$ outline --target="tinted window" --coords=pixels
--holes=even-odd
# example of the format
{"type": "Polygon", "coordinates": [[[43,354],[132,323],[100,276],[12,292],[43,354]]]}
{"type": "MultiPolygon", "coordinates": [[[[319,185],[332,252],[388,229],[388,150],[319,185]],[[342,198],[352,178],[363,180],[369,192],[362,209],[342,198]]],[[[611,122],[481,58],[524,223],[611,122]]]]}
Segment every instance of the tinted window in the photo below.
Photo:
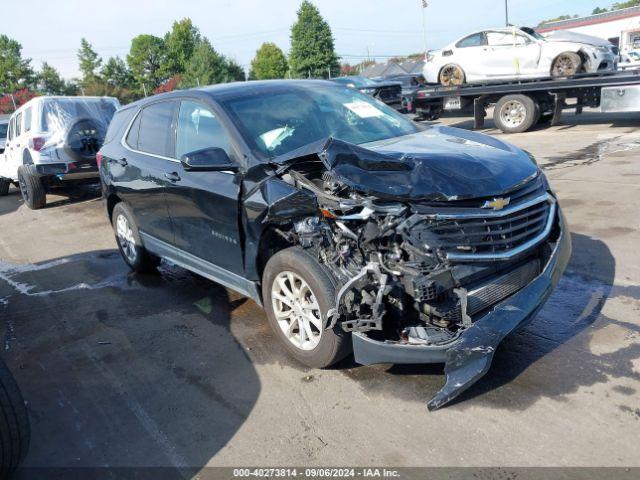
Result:
{"type": "Polygon", "coordinates": [[[141,114],[138,114],[130,129],[126,139],[126,143],[131,147],[137,150],[138,148],[138,140],[139,136],[140,124],[141,114]]]}
{"type": "Polygon", "coordinates": [[[190,101],[183,101],[180,107],[176,140],[176,157],[179,158],[188,153],[207,148],[215,147],[224,149],[230,156],[229,140],[227,134],[218,120],[210,110],[201,104],[190,101]]]}
{"type": "Polygon", "coordinates": [[[104,143],[110,143],[118,134],[122,135],[122,131],[131,120],[133,111],[132,109],[128,109],[117,112],[112,119],[110,123],[106,134],[104,143]]]}
{"type": "Polygon", "coordinates": [[[480,46],[484,44],[484,33],[480,32],[469,36],[458,42],[456,45],[457,48],[462,48],[480,46]]]}
{"type": "Polygon", "coordinates": [[[138,150],[148,153],[169,157],[173,157],[173,126],[174,102],[162,102],[145,107],[139,116],[140,120],[138,142],[138,150]]]}
{"type": "Polygon", "coordinates": [[[7,137],[8,129],[8,124],[2,123],[0,123],[0,138],[5,138],[7,137]]]}

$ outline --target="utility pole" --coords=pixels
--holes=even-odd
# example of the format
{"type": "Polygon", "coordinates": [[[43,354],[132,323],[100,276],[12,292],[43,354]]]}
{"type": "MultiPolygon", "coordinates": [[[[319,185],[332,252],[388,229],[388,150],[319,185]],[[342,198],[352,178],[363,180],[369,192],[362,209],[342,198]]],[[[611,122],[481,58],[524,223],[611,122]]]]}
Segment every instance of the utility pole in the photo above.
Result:
{"type": "Polygon", "coordinates": [[[508,28],[509,24],[509,19],[508,4],[508,0],[505,0],[505,24],[508,28]]]}

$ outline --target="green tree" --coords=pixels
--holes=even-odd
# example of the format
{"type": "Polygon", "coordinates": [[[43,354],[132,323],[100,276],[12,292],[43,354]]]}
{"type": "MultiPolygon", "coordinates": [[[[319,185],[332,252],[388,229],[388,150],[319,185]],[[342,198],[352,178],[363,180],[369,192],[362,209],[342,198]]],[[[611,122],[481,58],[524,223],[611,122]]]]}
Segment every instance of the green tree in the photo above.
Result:
{"type": "Polygon", "coordinates": [[[165,46],[166,62],[163,68],[163,74],[168,78],[174,75],[184,73],[191,58],[196,48],[199,44],[201,40],[201,35],[197,27],[194,26],[188,17],[174,23],[170,32],[165,35],[164,42],[165,46]]]}
{"type": "Polygon", "coordinates": [[[150,92],[161,84],[166,78],[161,71],[165,63],[164,44],[163,39],[152,35],[143,34],[136,37],[132,40],[129,54],[127,56],[127,62],[138,87],[141,91],[144,84],[147,92],[150,92]]]}
{"type": "Polygon", "coordinates": [[[107,84],[120,88],[131,88],[134,83],[133,75],[125,62],[122,58],[115,56],[117,57],[110,57],[104,65],[101,71],[101,76],[107,84]]]}
{"type": "Polygon", "coordinates": [[[308,0],[304,0],[297,14],[297,20],[291,28],[291,47],[289,62],[293,75],[297,77],[328,77],[330,70],[332,76],[339,74],[340,69],[339,60],[334,50],[334,41],[330,27],[320,14],[319,10],[308,0]]]}
{"type": "Polygon", "coordinates": [[[3,33],[0,37],[0,94],[14,92],[19,89],[26,88],[32,85],[34,78],[34,72],[30,65],[30,59],[23,59],[21,54],[22,50],[21,44],[5,35],[3,33]]]}
{"type": "Polygon", "coordinates": [[[255,56],[251,63],[251,78],[259,80],[284,78],[288,70],[288,65],[287,60],[282,50],[276,44],[267,42],[263,44],[257,51],[255,56]]]}
{"type": "Polygon", "coordinates": [[[190,60],[187,65],[181,82],[181,86],[186,88],[214,84],[228,81],[228,61],[220,54],[215,50],[207,38],[203,38],[199,43],[193,53],[190,60]]]}
{"type": "Polygon", "coordinates": [[[83,78],[82,77],[83,82],[91,82],[97,75],[97,71],[102,63],[102,59],[99,56],[93,49],[90,43],[85,38],[81,38],[81,45],[77,55],[79,62],[79,68],[83,78]]]}
{"type": "Polygon", "coordinates": [[[226,82],[237,81],[244,81],[246,78],[245,70],[238,64],[234,60],[230,59],[226,59],[227,78],[226,82]]]}
{"type": "Polygon", "coordinates": [[[601,14],[601,13],[605,13],[609,10],[606,8],[597,7],[592,11],[592,15],[601,14]]]}
{"type": "Polygon", "coordinates": [[[612,7],[613,10],[620,9],[628,8],[640,5],[640,0],[629,0],[627,1],[614,3],[612,7]]]}
{"type": "Polygon", "coordinates": [[[41,69],[36,76],[36,86],[37,90],[46,95],[65,95],[67,92],[67,85],[64,79],[62,78],[57,70],[46,62],[43,62],[41,69]]]}

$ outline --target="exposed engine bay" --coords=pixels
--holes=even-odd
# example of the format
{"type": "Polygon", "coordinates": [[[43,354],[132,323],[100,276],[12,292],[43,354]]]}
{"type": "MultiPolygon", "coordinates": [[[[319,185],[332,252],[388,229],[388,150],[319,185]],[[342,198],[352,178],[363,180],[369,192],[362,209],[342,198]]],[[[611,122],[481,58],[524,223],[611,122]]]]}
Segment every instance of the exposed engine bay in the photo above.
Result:
{"type": "Polygon", "coordinates": [[[554,248],[554,242],[544,240],[555,235],[556,204],[542,175],[529,178],[503,198],[452,197],[438,192],[425,196],[420,182],[404,185],[402,175],[415,175],[409,158],[394,158],[334,140],[329,141],[281,164],[277,170],[278,179],[292,187],[286,207],[288,221],[281,217],[277,231],[290,245],[299,245],[311,252],[336,280],[336,304],[327,312],[325,329],[338,328],[383,345],[447,349],[447,344],[470,344],[441,360],[459,373],[457,378],[448,372],[448,392],[445,387],[429,404],[430,408],[441,407],[486,373],[495,347],[510,330],[470,335],[462,341],[461,337],[473,327],[475,321],[504,299],[516,293],[540,275],[554,248]],[[300,208],[312,199],[317,204],[312,208],[300,208]],[[384,176],[395,178],[385,186],[384,176]],[[371,188],[371,178],[378,183],[371,188]]]}

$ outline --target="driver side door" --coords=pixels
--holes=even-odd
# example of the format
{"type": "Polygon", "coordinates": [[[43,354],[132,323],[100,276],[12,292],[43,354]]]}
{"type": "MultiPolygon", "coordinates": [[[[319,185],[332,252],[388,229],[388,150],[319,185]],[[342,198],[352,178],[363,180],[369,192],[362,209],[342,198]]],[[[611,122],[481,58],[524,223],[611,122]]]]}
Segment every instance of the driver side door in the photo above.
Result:
{"type": "Polygon", "coordinates": [[[222,148],[233,161],[238,157],[232,146],[228,132],[219,118],[211,108],[198,100],[184,99],[180,102],[177,120],[175,161],[167,175],[170,180],[167,190],[167,200],[175,234],[175,247],[189,255],[190,264],[204,261],[202,270],[211,270],[217,267],[239,275],[243,274],[242,252],[239,225],[239,200],[241,177],[237,172],[227,171],[187,171],[179,159],[185,154],[209,148],[222,148]]]}

